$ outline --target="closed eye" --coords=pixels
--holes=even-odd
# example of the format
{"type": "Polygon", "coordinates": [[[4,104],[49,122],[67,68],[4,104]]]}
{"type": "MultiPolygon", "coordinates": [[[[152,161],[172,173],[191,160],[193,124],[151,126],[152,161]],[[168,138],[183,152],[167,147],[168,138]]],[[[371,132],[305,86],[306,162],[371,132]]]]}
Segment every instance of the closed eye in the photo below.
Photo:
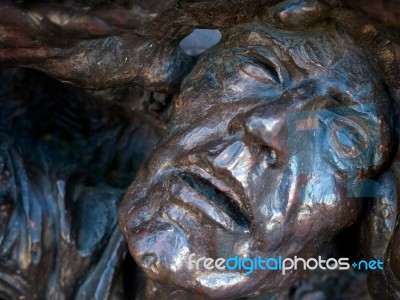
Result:
{"type": "Polygon", "coordinates": [[[274,52],[267,48],[262,46],[249,46],[241,50],[240,57],[245,60],[240,69],[247,75],[254,78],[259,81],[269,83],[273,83],[279,85],[284,84],[283,79],[286,78],[285,73],[286,73],[285,69],[281,64],[279,58],[274,52]]]}
{"type": "Polygon", "coordinates": [[[244,73],[253,78],[259,81],[269,83],[274,82],[272,83],[280,84],[281,82],[279,75],[274,66],[269,62],[256,56],[252,56],[250,57],[246,57],[246,62],[241,65],[240,68],[244,73]]]}

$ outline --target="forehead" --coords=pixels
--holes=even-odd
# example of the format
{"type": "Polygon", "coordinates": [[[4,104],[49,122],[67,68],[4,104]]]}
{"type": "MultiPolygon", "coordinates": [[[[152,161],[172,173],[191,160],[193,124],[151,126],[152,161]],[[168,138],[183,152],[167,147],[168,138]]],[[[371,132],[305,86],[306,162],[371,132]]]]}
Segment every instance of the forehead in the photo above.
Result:
{"type": "MultiPolygon", "coordinates": [[[[275,91],[272,96],[282,94],[286,89],[291,89],[304,82],[312,80],[323,86],[333,85],[348,89],[349,94],[366,93],[365,86],[370,86],[369,91],[376,90],[376,87],[382,86],[382,81],[372,65],[367,51],[353,44],[351,39],[338,25],[329,23],[317,27],[295,32],[280,30],[264,24],[254,23],[236,26],[225,33],[221,42],[202,57],[184,85],[184,88],[189,88],[195,91],[203,89],[206,82],[208,91],[212,91],[222,97],[226,94],[229,99],[236,97],[239,90],[245,95],[261,91],[275,91]],[[248,73],[243,75],[243,65],[249,63],[253,65],[258,63],[260,57],[268,68],[274,73],[279,75],[278,84],[261,84],[253,78],[260,78],[257,74],[253,77],[248,73]]],[[[249,70],[255,70],[260,74],[259,68],[253,67],[249,70]]]]}
{"type": "Polygon", "coordinates": [[[236,110],[244,111],[267,102],[281,103],[290,98],[293,103],[310,103],[305,109],[312,109],[314,103],[321,107],[325,105],[342,105],[347,106],[366,103],[378,103],[378,115],[390,108],[390,99],[384,83],[373,65],[373,61],[366,50],[353,45],[351,38],[333,24],[312,28],[297,32],[280,30],[263,24],[244,24],[233,28],[226,32],[221,42],[202,56],[193,70],[184,82],[180,96],[176,106],[174,119],[193,118],[193,111],[204,116],[218,108],[225,111],[236,110]],[[272,73],[277,80],[266,81],[264,77],[265,73],[272,73]]]}

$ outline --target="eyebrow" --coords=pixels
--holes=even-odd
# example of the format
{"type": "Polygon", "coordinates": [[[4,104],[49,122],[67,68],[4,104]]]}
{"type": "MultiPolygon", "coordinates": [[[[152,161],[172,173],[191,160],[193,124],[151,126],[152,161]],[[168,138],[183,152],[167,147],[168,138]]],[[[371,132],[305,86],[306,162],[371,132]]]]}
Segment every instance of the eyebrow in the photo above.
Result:
{"type": "MultiPolygon", "coordinates": [[[[284,43],[272,34],[266,31],[266,29],[259,29],[249,32],[249,37],[253,34],[257,34],[265,41],[271,41],[273,42],[275,47],[279,47],[279,50],[283,50],[282,49],[286,50],[285,46],[284,48],[284,43]]],[[[278,53],[275,51],[272,52],[279,58],[281,58],[281,51],[278,52],[278,53]]],[[[273,31],[275,30],[271,29],[269,30],[273,31]]],[[[266,46],[264,45],[260,45],[264,47],[266,46]]]]}

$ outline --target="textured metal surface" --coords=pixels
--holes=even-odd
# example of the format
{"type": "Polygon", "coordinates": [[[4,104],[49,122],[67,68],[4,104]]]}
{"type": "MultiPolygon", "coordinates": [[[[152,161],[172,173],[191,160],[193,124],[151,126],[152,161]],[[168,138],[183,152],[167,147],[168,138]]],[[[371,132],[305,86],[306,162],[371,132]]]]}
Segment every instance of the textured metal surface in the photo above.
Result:
{"type": "Polygon", "coordinates": [[[309,258],[328,253],[384,261],[384,269],[368,272],[369,291],[375,299],[400,299],[400,264],[398,216],[399,159],[398,154],[398,107],[400,95],[399,1],[345,1],[333,0],[275,1],[249,0],[123,1],[20,1],[0,2],[0,67],[31,67],[50,75],[51,79],[30,71],[4,71],[0,82],[0,297],[7,299],[101,299],[117,297],[118,292],[132,299],[234,299],[278,293],[299,300],[287,291],[306,275],[300,270],[285,274],[258,270],[249,275],[233,271],[188,270],[188,257],[270,257],[280,256],[309,258]],[[223,40],[195,57],[186,54],[199,49],[180,49],[180,41],[198,28],[220,30],[223,40]],[[140,271],[124,257],[126,250],[125,240],[140,271]],[[127,193],[127,188],[140,164],[140,168],[127,193]],[[167,92],[175,95],[152,94],[148,92],[167,92]],[[134,86],[139,86],[146,91],[143,95],[134,86]]]}
{"type": "Polygon", "coordinates": [[[266,294],[288,288],[302,271],[283,275],[276,272],[258,270],[247,276],[244,272],[197,270],[188,269],[189,256],[217,258],[239,257],[316,257],[336,234],[363,216],[363,210],[372,205],[371,217],[366,218],[367,257],[386,259],[385,275],[374,272],[370,278],[371,293],[379,298],[384,284],[385,297],[397,298],[397,281],[389,247],[395,226],[396,197],[389,186],[398,184],[388,167],[396,149],[395,104],[384,78],[376,70],[374,46],[362,44],[352,30],[352,26],[369,27],[348,10],[338,10],[331,22],[322,22],[318,13],[312,19],[304,8],[281,6],[278,10],[278,26],[256,23],[236,26],[225,32],[222,42],[202,56],[185,81],[176,103],[168,133],[139,172],[120,208],[120,223],[131,253],[150,279],[157,282],[211,298],[233,298],[266,294]],[[365,196],[348,195],[353,171],[356,181],[380,178],[378,203],[374,205],[365,196]],[[340,127],[351,127],[361,140],[349,146],[336,135],[340,127]],[[368,158],[355,159],[368,148],[368,143],[374,143],[373,149],[368,158]],[[276,28],[302,26],[302,33],[276,28]],[[379,201],[388,202],[385,214],[381,212],[379,201]],[[369,104],[375,108],[375,114],[363,111],[369,104]],[[335,129],[332,118],[341,123],[335,129]],[[314,22],[319,22],[318,26],[307,27],[314,22]]]}
{"type": "MultiPolygon", "coordinates": [[[[36,72],[20,70],[10,70],[1,72],[0,120],[1,140],[0,146],[1,209],[0,220],[0,299],[104,299],[111,295],[116,276],[126,252],[126,246],[117,223],[117,208],[124,192],[141,162],[154,146],[163,130],[144,113],[140,117],[126,107],[104,100],[103,96],[69,88],[36,72]]],[[[112,92],[102,92],[110,98],[112,92]]]]}

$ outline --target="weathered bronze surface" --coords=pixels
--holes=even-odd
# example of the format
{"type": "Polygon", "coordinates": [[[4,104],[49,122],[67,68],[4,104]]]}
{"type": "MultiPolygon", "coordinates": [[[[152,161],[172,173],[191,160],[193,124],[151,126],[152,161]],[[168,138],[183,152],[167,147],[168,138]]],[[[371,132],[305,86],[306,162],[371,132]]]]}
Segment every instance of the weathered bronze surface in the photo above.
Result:
{"type": "Polygon", "coordinates": [[[93,299],[94,295],[100,300],[111,294],[126,248],[117,223],[117,207],[124,192],[139,164],[154,146],[163,130],[151,124],[151,119],[124,110],[121,105],[103,100],[102,96],[69,88],[36,72],[19,70],[12,70],[1,73],[0,115],[1,141],[0,169],[1,173],[1,208],[0,299],[93,299]]]}
{"type": "Polygon", "coordinates": [[[400,97],[400,4],[396,1],[263,1],[259,0],[227,1],[43,1],[35,4],[23,1],[0,3],[0,67],[29,67],[45,73],[55,79],[27,70],[7,70],[2,73],[0,115],[0,188],[0,297],[7,299],[199,299],[235,299],[273,294],[292,299],[304,299],[285,292],[306,276],[302,269],[285,274],[257,269],[251,274],[224,270],[188,269],[189,256],[214,258],[241,257],[297,257],[307,258],[330,255],[383,260],[385,269],[368,271],[368,290],[375,299],[400,299],[400,238],[398,220],[398,189],[400,182],[398,148],[398,105],[400,97]],[[217,45],[194,57],[179,49],[179,42],[196,28],[220,29],[223,38],[217,45]],[[125,240],[139,270],[125,258],[125,240]],[[149,92],[175,93],[169,96],[149,92]],[[147,91],[141,94],[134,84],[147,91]]]}

